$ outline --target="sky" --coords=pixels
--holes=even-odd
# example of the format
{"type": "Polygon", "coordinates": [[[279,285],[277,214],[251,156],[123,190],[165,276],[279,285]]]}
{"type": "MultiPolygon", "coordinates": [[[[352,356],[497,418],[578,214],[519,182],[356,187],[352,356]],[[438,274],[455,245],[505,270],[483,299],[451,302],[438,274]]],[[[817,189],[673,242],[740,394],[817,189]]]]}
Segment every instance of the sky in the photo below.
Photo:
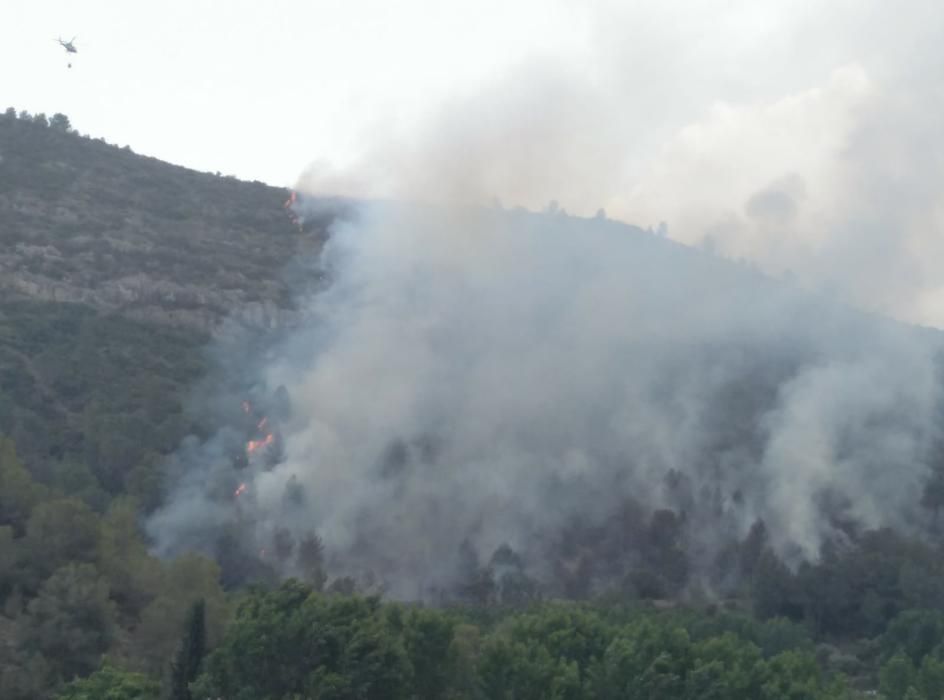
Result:
{"type": "Polygon", "coordinates": [[[735,258],[900,319],[944,326],[944,278],[935,262],[944,252],[941,209],[944,162],[941,114],[944,10],[935,2],[705,0],[701,2],[452,1],[222,2],[172,0],[160,3],[98,2],[9,2],[0,33],[0,102],[33,112],[65,112],[78,130],[174,163],[277,185],[341,194],[500,202],[540,209],[553,199],[572,213],[591,215],[602,207],[609,216],[646,227],[666,221],[670,238],[735,258]],[[75,37],[79,53],[69,58],[53,39],[75,37]]]}
{"type": "Polygon", "coordinates": [[[868,57],[857,52],[879,26],[840,27],[833,21],[853,6],[868,8],[871,3],[738,2],[651,3],[584,3],[549,0],[427,2],[334,1],[216,2],[205,0],[154,3],[41,1],[7,3],[0,44],[5,69],[0,88],[4,101],[24,110],[67,113],[79,130],[180,164],[278,184],[291,184],[310,161],[348,159],[375,124],[411,124],[452,96],[472,93],[533,59],[560,61],[586,82],[606,81],[652,117],[650,126],[669,118],[677,126],[704,113],[714,101],[774,96],[821,83],[833,69],[868,57]],[[54,39],[77,37],[72,70],[54,39]]]}
{"type": "Polygon", "coordinates": [[[549,3],[464,2],[460,3],[348,1],[317,2],[185,1],[133,3],[99,2],[12,2],[5,8],[0,47],[3,64],[23,67],[0,78],[0,92],[5,102],[32,112],[65,112],[79,130],[182,165],[290,186],[313,158],[347,158],[360,133],[377,120],[408,120],[459,85],[474,85],[534,52],[570,50],[585,42],[582,12],[549,3]],[[79,54],[72,56],[73,68],[54,38],[75,36],[79,54]]]}

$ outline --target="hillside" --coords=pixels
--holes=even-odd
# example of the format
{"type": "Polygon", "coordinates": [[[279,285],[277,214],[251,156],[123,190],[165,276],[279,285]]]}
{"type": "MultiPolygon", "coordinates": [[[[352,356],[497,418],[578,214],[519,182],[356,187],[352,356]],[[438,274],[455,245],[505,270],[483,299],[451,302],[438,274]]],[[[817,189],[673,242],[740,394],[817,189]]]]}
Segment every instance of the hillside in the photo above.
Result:
{"type": "Polygon", "coordinates": [[[119,313],[126,318],[208,331],[230,313],[256,323],[273,323],[289,303],[289,291],[281,276],[288,262],[300,252],[318,248],[323,231],[314,226],[300,232],[282,207],[289,194],[287,190],[194,171],[157,160],[30,119],[17,119],[8,113],[0,119],[0,288],[7,300],[24,299],[85,304],[99,311],[119,313]]]}
{"type": "Polygon", "coordinates": [[[85,464],[90,474],[71,476],[72,488],[90,493],[131,491],[150,504],[158,499],[157,461],[195,427],[183,417],[183,401],[206,370],[202,349],[224,318],[255,327],[271,327],[291,314],[291,297],[286,272],[299,253],[315,252],[325,239],[322,222],[312,221],[302,230],[283,207],[288,191],[175,166],[72,132],[61,116],[48,126],[44,117],[16,116],[9,111],[0,117],[0,426],[15,441],[34,475],[50,484],[62,478],[63,465],[85,464]]]}
{"type": "Polygon", "coordinates": [[[169,698],[190,680],[196,698],[471,698],[515,697],[806,698],[941,698],[944,690],[944,577],[938,513],[944,504],[944,445],[935,429],[944,411],[939,333],[893,323],[787,287],[752,270],[613,221],[497,209],[456,214],[388,203],[361,207],[357,233],[323,249],[332,212],[323,202],[300,202],[301,224],[284,206],[288,191],[192,171],[70,132],[66,118],[7,114],[0,122],[0,699],[169,698]],[[299,297],[321,256],[332,281],[312,297],[299,297]],[[274,328],[285,329],[260,360],[254,344],[274,328]]]}
{"type": "Polygon", "coordinates": [[[205,348],[225,320],[252,333],[281,323],[292,315],[289,276],[298,253],[316,253],[324,239],[324,222],[310,221],[302,228],[284,207],[287,190],[189,170],[73,133],[64,117],[16,116],[10,109],[0,117],[0,603],[0,698],[45,698],[63,682],[96,668],[105,649],[124,664],[160,677],[173,647],[179,621],[192,596],[203,590],[212,620],[223,616],[218,569],[208,560],[190,557],[168,567],[147,556],[135,522],[162,501],[165,483],[161,464],[186,435],[208,430],[201,414],[189,410],[198,382],[213,370],[205,348]],[[43,618],[44,592],[78,599],[81,635],[64,642],[73,619],[63,610],[43,618]],[[61,627],[52,637],[39,633],[42,618],[61,627]]]}

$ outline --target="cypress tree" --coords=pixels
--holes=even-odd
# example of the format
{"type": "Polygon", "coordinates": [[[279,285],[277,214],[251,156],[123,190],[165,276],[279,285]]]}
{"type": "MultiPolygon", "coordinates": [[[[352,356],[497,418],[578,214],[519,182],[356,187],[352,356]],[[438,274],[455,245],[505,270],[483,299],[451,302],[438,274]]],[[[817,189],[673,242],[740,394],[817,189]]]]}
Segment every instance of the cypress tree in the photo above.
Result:
{"type": "Polygon", "coordinates": [[[195,602],[191,608],[186,622],[184,635],[172,666],[171,685],[171,700],[192,700],[189,684],[197,678],[206,648],[205,607],[205,602],[202,598],[195,602]]]}

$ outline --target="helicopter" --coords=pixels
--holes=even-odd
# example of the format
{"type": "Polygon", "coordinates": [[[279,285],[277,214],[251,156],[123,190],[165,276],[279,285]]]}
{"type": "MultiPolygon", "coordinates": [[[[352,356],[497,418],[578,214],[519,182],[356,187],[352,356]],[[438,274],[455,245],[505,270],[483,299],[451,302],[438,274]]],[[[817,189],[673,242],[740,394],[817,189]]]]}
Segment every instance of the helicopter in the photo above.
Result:
{"type": "MultiPolygon", "coordinates": [[[[67,42],[63,41],[60,36],[57,40],[60,45],[65,49],[67,53],[78,53],[77,49],[74,45],[75,37],[67,42]]],[[[72,65],[71,60],[66,66],[71,69],[72,65]]]]}
{"type": "Polygon", "coordinates": [[[64,49],[69,53],[77,53],[77,50],[73,43],[76,37],[73,37],[69,42],[64,42],[61,37],[57,40],[64,49]]]}

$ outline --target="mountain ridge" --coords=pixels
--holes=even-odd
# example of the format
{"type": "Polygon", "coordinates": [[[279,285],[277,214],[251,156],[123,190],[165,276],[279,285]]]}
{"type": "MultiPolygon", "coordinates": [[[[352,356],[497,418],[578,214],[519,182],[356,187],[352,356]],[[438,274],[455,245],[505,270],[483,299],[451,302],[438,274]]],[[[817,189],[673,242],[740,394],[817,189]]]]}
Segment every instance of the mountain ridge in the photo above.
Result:
{"type": "Polygon", "coordinates": [[[0,255],[0,288],[8,298],[80,303],[135,319],[189,327],[208,333],[228,316],[253,324],[274,325],[291,306],[291,289],[280,273],[297,254],[316,252],[325,238],[324,221],[300,231],[283,207],[289,190],[190,170],[76,134],[66,128],[49,126],[37,118],[15,117],[9,113],[0,116],[0,232],[6,245],[0,255]]]}

